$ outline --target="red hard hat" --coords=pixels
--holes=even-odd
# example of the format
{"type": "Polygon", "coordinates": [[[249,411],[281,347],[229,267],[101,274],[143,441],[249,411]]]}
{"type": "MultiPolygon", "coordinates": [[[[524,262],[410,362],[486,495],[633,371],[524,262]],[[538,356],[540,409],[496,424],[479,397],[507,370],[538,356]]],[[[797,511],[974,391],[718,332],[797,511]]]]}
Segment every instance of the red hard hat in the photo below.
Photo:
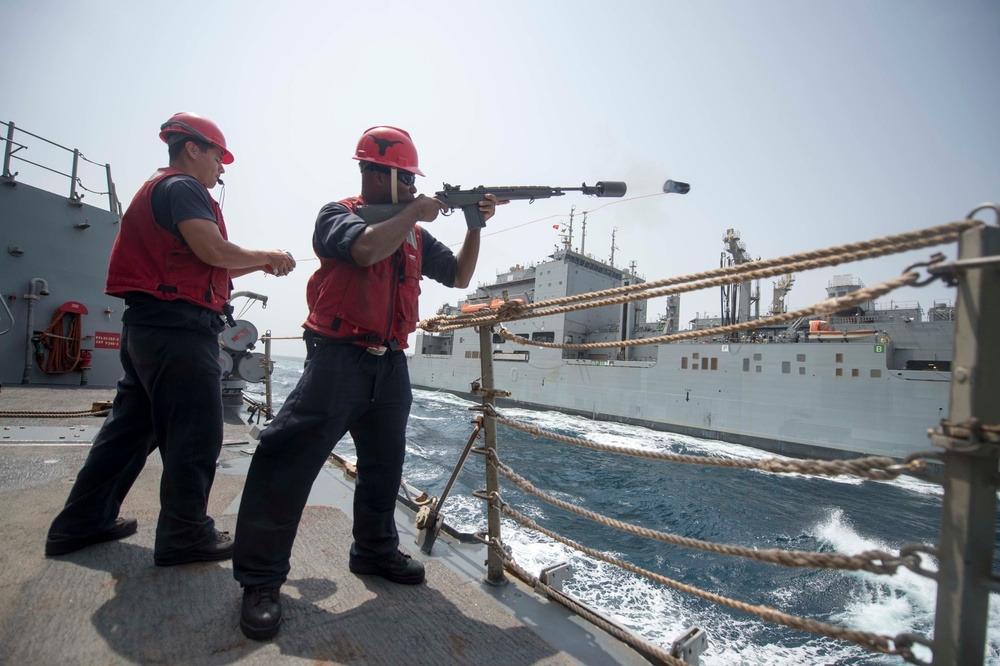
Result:
{"type": "Polygon", "coordinates": [[[180,112],[175,114],[167,121],[161,125],[160,138],[166,143],[172,143],[170,137],[174,135],[186,135],[214,145],[223,150],[222,164],[231,164],[234,160],[233,154],[227,149],[225,138],[218,126],[213,122],[197,114],[188,112],[180,112]]]}
{"type": "Polygon", "coordinates": [[[416,149],[409,134],[401,129],[389,126],[376,126],[366,130],[358,143],[354,159],[397,168],[423,176],[418,166],[418,158],[416,149]]]}

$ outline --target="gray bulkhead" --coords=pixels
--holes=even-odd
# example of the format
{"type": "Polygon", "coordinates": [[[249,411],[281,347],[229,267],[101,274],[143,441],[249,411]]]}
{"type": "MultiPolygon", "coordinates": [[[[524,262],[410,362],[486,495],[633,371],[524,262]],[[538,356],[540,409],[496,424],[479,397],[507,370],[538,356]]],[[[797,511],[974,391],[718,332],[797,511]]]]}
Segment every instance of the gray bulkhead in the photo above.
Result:
{"type": "Polygon", "coordinates": [[[121,376],[118,345],[121,330],[122,300],[104,294],[109,254],[119,229],[119,219],[115,213],[17,182],[0,183],[0,225],[4,244],[0,251],[0,292],[13,319],[0,306],[0,331],[11,328],[0,336],[0,384],[21,383],[28,360],[29,383],[80,385],[84,374],[77,370],[64,374],[46,374],[32,357],[27,360],[29,300],[24,296],[32,291],[32,279],[39,278],[47,284],[48,295],[38,295],[40,282],[35,284],[36,300],[33,314],[32,333],[46,330],[61,305],[70,302],[81,303],[88,313],[81,315],[82,348],[93,352],[86,382],[93,386],[113,386],[121,376]]]}

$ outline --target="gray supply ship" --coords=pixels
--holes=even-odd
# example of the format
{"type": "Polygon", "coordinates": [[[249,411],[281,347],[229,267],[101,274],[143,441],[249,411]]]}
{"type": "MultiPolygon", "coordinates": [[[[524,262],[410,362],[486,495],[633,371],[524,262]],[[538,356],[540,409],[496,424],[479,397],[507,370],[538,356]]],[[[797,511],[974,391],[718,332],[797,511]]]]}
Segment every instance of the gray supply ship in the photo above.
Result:
{"type": "MultiPolygon", "coordinates": [[[[545,409],[742,444],[789,455],[828,458],[876,455],[902,458],[927,446],[927,431],[948,415],[950,371],[954,333],[954,306],[938,302],[925,313],[917,303],[894,303],[887,307],[875,302],[825,318],[750,331],[734,339],[706,338],[689,342],[578,351],[517,345],[493,335],[496,387],[512,393],[499,404],[545,409]]],[[[571,230],[560,249],[539,264],[512,267],[491,283],[480,285],[460,307],[444,307],[438,314],[455,314],[508,297],[532,303],[643,282],[635,273],[570,249],[571,230]]],[[[650,322],[645,300],[506,323],[509,332],[538,342],[589,343],[648,338],[679,331],[680,296],[668,296],[667,313],[650,322]]],[[[468,329],[444,333],[418,332],[409,369],[414,386],[469,395],[471,384],[481,376],[479,338],[468,329]]],[[[760,319],[760,289],[745,283],[722,289],[722,317],[699,317],[688,322],[695,329],[760,319]]],[[[723,263],[733,265],[752,261],[738,231],[726,231],[723,263]]],[[[830,280],[827,297],[843,296],[864,287],[861,280],[841,274],[830,280]]],[[[785,298],[795,279],[791,274],[775,283],[770,315],[785,312],[785,298]]]]}

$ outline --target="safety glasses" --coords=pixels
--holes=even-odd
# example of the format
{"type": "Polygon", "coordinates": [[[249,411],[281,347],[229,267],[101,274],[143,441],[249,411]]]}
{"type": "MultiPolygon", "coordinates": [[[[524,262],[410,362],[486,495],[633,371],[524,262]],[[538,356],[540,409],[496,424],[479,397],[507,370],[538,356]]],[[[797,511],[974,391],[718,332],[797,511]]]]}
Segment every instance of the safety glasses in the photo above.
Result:
{"type": "MultiPolygon", "coordinates": [[[[416,174],[402,170],[397,169],[397,180],[405,186],[409,187],[415,184],[416,174]]],[[[387,175],[391,173],[391,168],[386,166],[373,163],[368,163],[367,169],[383,173],[387,175]]]]}

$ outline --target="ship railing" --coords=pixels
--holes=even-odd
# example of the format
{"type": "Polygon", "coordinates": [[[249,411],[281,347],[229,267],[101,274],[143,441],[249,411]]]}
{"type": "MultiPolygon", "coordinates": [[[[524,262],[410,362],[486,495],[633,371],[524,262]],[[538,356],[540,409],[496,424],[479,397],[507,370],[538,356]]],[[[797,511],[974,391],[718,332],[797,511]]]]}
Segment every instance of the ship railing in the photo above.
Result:
{"type": "Polygon", "coordinates": [[[873,303],[871,309],[879,312],[910,310],[923,311],[918,301],[897,301],[891,300],[887,303],[873,303]]]}
{"type": "Polygon", "coordinates": [[[13,121],[7,122],[0,121],[0,125],[7,126],[6,136],[0,136],[0,140],[4,140],[4,152],[2,172],[0,176],[0,181],[9,185],[15,185],[18,172],[11,172],[11,160],[16,160],[69,179],[70,183],[69,195],[67,201],[71,205],[80,206],[85,195],[77,190],[82,190],[100,196],[108,196],[109,210],[120,218],[122,214],[121,202],[118,198],[109,163],[101,164],[88,159],[77,149],[67,147],[16,126],[13,121]],[[72,154],[71,173],[65,172],[28,159],[16,153],[29,149],[28,145],[15,140],[16,131],[72,154]],[[106,191],[93,190],[85,186],[80,176],[81,162],[97,166],[103,169],[106,180],[106,191]]]}
{"type": "MultiPolygon", "coordinates": [[[[429,333],[474,327],[479,332],[481,376],[472,389],[482,400],[475,428],[441,498],[418,497],[418,545],[430,554],[437,534],[445,528],[440,511],[470,451],[485,456],[485,488],[472,494],[486,503],[486,529],[473,537],[487,547],[487,583],[505,585],[508,571],[549,598],[568,607],[651,658],[667,664],[698,664],[694,645],[704,645],[704,632],[697,628],[683,637],[668,651],[645,640],[562,591],[566,567],[552,567],[533,575],[520,566],[502,537],[501,517],[507,517],[571,548],[671,588],[777,624],[854,643],[874,652],[896,655],[911,663],[930,666],[923,656],[933,654],[933,665],[983,664],[990,591],[1000,591],[1000,577],[992,571],[993,540],[982,535],[994,526],[1000,452],[1000,376],[996,371],[1000,361],[992,333],[1000,327],[1000,231],[973,218],[982,209],[992,210],[1000,221],[1000,207],[992,204],[975,209],[965,220],[918,231],[739,266],[722,267],[702,273],[529,304],[512,301],[484,313],[439,316],[419,323],[429,333]],[[904,286],[922,286],[938,278],[959,286],[950,416],[931,436],[939,450],[917,452],[903,461],[880,457],[838,461],[781,459],[735,460],[611,446],[550,432],[510,419],[497,410],[497,400],[512,394],[495,386],[492,349],[494,334],[522,345],[580,350],[658,344],[717,334],[730,335],[760,326],[787,323],[804,317],[829,314],[879,297],[904,286]],[[940,545],[906,544],[896,553],[869,551],[852,555],[780,550],[760,550],[707,542],[639,527],[576,506],[540,489],[503,462],[498,446],[497,425],[568,444],[678,464],[697,464],[766,472],[825,476],[847,474],[866,479],[889,480],[905,473],[944,486],[940,545]],[[911,632],[892,636],[842,627],[729,598],[656,574],[567,538],[535,522],[513,507],[499,487],[501,476],[517,488],[572,513],[624,531],[676,545],[785,566],[862,571],[893,576],[901,567],[939,582],[933,640],[911,632]],[[543,342],[511,334],[501,325],[505,322],[725,285],[948,243],[959,241],[959,260],[947,264],[941,254],[908,268],[901,277],[793,312],[727,326],[644,339],[582,344],[543,342]],[[937,570],[927,568],[925,560],[937,559],[937,570]],[[482,437],[482,447],[472,447],[482,437]]],[[[271,334],[265,335],[265,358],[269,360],[271,334]]]]}
{"type": "Polygon", "coordinates": [[[848,286],[857,286],[861,288],[865,287],[864,283],[860,278],[856,278],[849,274],[845,275],[838,275],[836,276],[828,282],[827,288],[832,288],[848,286]]]}
{"type": "MultiPolygon", "coordinates": [[[[473,393],[482,397],[482,418],[469,444],[482,432],[485,442],[480,452],[486,457],[486,488],[473,494],[487,503],[487,528],[478,538],[488,546],[487,581],[497,585],[505,583],[505,570],[513,573],[540,592],[587,615],[589,609],[561,592],[558,577],[542,571],[537,577],[520,567],[501,536],[501,516],[506,516],[569,547],[672,588],[789,627],[854,643],[872,651],[899,656],[911,663],[928,665],[923,655],[932,653],[934,665],[983,664],[990,591],[1000,591],[1000,578],[992,570],[993,540],[982,535],[994,526],[1000,457],[1000,403],[994,398],[1000,391],[1000,357],[991,341],[1000,323],[1000,228],[988,227],[973,217],[986,208],[1000,217],[1000,207],[990,203],[974,210],[965,220],[911,233],[691,275],[525,305],[514,301],[484,314],[439,317],[419,323],[424,330],[445,331],[476,326],[480,335],[481,378],[473,386],[473,393]],[[922,286],[938,278],[959,286],[950,420],[944,420],[931,439],[941,450],[917,452],[902,462],[889,458],[865,458],[843,461],[773,459],[735,460],[628,449],[552,433],[507,418],[496,409],[496,400],[511,394],[495,387],[491,350],[493,333],[518,344],[577,350],[665,343],[713,334],[729,335],[764,325],[773,325],[833,312],[875,299],[904,286],[922,286]],[[869,479],[887,480],[906,473],[944,486],[940,545],[906,544],[896,554],[873,550],[851,555],[775,550],[764,551],[711,543],[638,527],[582,509],[542,491],[501,461],[495,432],[498,424],[549,439],[609,452],[664,460],[668,462],[733,467],[769,472],[821,475],[850,474],[869,479]],[[846,628],[723,597],[656,574],[573,541],[546,528],[514,509],[499,489],[501,476],[525,492],[573,513],[622,530],[677,545],[790,566],[856,570],[892,576],[901,566],[939,582],[933,639],[911,633],[889,636],[846,628]],[[941,254],[908,268],[901,277],[793,312],[704,331],[687,332],[646,339],[582,344],[547,343],[525,339],[505,331],[504,322],[679,293],[948,243],[958,240],[960,260],[947,264],[941,254]],[[937,571],[925,567],[923,557],[937,558],[937,571]],[[918,270],[925,267],[931,277],[923,278],[918,270]]],[[[656,646],[635,646],[665,663],[686,663],[656,646]]],[[[432,497],[422,533],[433,532],[440,505],[432,497]]],[[[623,630],[622,640],[643,642],[623,630]]]]}
{"type": "MultiPolygon", "coordinates": [[[[789,567],[806,567],[894,575],[901,566],[918,573],[926,572],[921,557],[929,550],[920,543],[903,546],[898,554],[875,550],[849,555],[778,549],[755,549],[709,542],[633,525],[580,507],[544,491],[502,461],[497,448],[488,446],[484,450],[488,465],[496,468],[498,474],[523,492],[576,515],[631,534],[683,547],[789,567]]],[[[490,490],[488,481],[486,490],[474,493],[503,515],[572,549],[675,590],[733,609],[749,613],[769,622],[831,638],[848,641],[879,653],[898,655],[913,663],[923,663],[913,651],[914,644],[929,645],[928,640],[908,634],[889,636],[834,625],[812,619],[799,617],[770,607],[745,603],[674,580],[576,542],[538,523],[517,510],[499,490],[490,490]]],[[[773,473],[824,476],[851,475],[864,479],[891,480],[904,473],[926,478],[927,465],[920,457],[901,463],[888,457],[873,457],[839,461],[795,460],[784,458],[747,460],[688,455],[600,443],[544,430],[533,425],[506,417],[494,407],[484,405],[481,410],[486,420],[543,439],[602,452],[678,464],[690,464],[773,473]]],[[[540,591],[547,593],[550,586],[518,566],[515,558],[504,545],[502,536],[483,533],[482,539],[506,568],[540,591]]],[[[563,489],[559,494],[565,498],[568,491],[563,489]]]]}

